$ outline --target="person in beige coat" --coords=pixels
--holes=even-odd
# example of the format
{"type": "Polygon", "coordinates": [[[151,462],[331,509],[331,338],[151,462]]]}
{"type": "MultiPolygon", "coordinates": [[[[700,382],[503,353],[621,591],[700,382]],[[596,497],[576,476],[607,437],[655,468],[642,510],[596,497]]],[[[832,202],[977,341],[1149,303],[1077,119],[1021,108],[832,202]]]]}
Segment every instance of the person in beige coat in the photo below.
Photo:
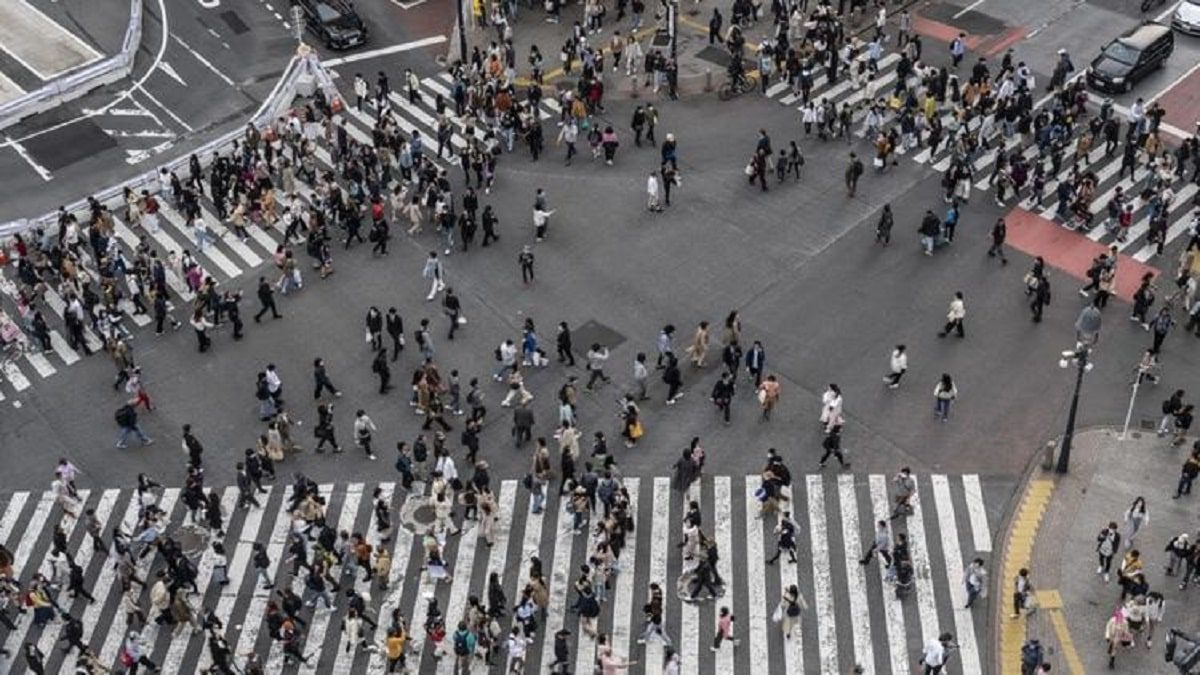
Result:
{"type": "Polygon", "coordinates": [[[698,325],[691,343],[685,350],[689,357],[694,367],[702,368],[710,344],[709,325],[708,321],[702,321],[698,325]]]}

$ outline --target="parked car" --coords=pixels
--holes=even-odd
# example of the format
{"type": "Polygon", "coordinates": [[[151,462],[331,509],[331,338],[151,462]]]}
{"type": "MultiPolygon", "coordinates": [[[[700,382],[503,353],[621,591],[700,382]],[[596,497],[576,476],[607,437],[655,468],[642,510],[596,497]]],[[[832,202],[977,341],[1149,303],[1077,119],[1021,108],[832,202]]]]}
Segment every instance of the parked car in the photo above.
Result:
{"type": "Polygon", "coordinates": [[[1194,35],[1200,35],[1200,0],[1182,0],[1173,14],[1171,24],[1174,29],[1187,34],[1194,35]]]}
{"type": "Polygon", "coordinates": [[[1087,83],[1100,91],[1123,92],[1131,90],[1134,85],[1152,71],[1162,66],[1173,51],[1174,45],[1174,34],[1168,26],[1153,22],[1145,22],[1110,42],[1091,63],[1087,71],[1087,83]]]}
{"type": "Polygon", "coordinates": [[[353,5],[345,0],[299,0],[299,4],[304,12],[307,28],[319,38],[325,46],[331,49],[345,49],[366,43],[367,34],[366,25],[356,11],[353,5]]]}

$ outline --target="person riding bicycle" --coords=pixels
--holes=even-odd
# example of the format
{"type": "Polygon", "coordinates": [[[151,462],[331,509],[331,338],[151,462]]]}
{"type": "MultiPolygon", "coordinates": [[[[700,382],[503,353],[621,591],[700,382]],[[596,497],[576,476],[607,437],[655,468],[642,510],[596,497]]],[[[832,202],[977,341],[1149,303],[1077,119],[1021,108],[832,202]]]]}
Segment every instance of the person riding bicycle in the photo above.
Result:
{"type": "Polygon", "coordinates": [[[744,87],[747,80],[743,63],[741,58],[733,57],[727,67],[727,73],[729,80],[729,84],[731,88],[737,90],[744,87]]]}

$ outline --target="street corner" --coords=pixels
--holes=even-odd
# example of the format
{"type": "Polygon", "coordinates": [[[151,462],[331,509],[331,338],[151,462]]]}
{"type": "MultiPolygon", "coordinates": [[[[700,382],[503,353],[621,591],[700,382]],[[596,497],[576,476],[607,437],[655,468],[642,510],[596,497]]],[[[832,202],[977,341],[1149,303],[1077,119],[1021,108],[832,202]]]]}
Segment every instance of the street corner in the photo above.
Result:
{"type": "MultiPolygon", "coordinates": [[[[1047,264],[1079,279],[1086,279],[1086,274],[1094,258],[1103,253],[1109,253],[1109,247],[1080,234],[1023,207],[1015,207],[1004,217],[1008,226],[1007,244],[1033,257],[1041,256],[1047,264]]],[[[1130,302],[1143,275],[1148,272],[1162,274],[1158,269],[1140,262],[1132,256],[1118,252],[1120,262],[1117,271],[1115,295],[1130,302]]]]}
{"type": "Polygon", "coordinates": [[[1194,132],[1200,132],[1200,63],[1197,63],[1160,93],[1155,100],[1167,111],[1162,122],[1178,131],[1176,135],[1184,137],[1194,132]]]}
{"type": "Polygon", "coordinates": [[[913,29],[920,35],[949,45],[959,34],[965,34],[964,43],[970,53],[989,58],[1005,51],[1027,36],[1029,32],[1028,26],[1010,26],[1000,19],[973,9],[981,3],[976,2],[966,7],[944,2],[930,2],[913,11],[913,29]]]}

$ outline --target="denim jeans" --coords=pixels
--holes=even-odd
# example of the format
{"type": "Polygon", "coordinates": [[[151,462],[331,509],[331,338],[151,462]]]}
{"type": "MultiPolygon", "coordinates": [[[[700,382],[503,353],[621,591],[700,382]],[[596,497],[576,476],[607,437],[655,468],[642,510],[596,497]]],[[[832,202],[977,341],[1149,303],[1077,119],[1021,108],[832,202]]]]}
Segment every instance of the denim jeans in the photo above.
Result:
{"type": "Polygon", "coordinates": [[[139,426],[134,425],[132,426],[122,426],[117,441],[117,446],[125,445],[128,438],[131,433],[136,435],[143,444],[147,443],[149,439],[140,428],[139,426]]]}

